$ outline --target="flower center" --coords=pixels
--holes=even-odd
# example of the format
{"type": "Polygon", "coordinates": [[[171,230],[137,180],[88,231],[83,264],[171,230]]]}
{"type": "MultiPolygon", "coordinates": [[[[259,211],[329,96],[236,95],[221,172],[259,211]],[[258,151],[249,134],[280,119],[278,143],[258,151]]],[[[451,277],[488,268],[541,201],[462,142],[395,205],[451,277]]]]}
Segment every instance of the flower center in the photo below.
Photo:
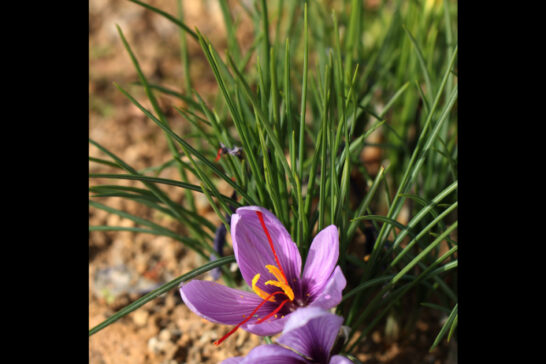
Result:
{"type": "MultiPolygon", "coordinates": [[[[278,280],[269,280],[265,282],[265,285],[272,285],[277,287],[281,289],[284,294],[288,297],[290,301],[294,301],[294,293],[292,289],[288,284],[285,277],[281,273],[277,267],[272,265],[265,265],[269,272],[273,274],[278,280]]],[[[276,302],[272,297],[268,297],[268,293],[264,291],[256,285],[260,277],[259,272],[253,277],[252,284],[252,289],[257,295],[263,299],[272,302],[276,302]]]]}

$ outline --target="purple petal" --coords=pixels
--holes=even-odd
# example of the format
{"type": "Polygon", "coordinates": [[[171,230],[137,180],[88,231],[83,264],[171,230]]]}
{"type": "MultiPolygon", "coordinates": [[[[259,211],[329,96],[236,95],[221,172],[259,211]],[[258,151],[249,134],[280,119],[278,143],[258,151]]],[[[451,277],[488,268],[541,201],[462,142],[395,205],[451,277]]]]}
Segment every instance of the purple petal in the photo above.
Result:
{"type": "Polygon", "coordinates": [[[263,284],[268,280],[278,280],[264,267],[268,265],[278,266],[268,239],[256,212],[261,212],[266,227],[270,235],[282,269],[289,283],[299,280],[301,269],[301,258],[296,245],[292,240],[287,230],[273,214],[264,208],[256,206],[239,207],[232,216],[231,223],[231,230],[234,253],[242,275],[245,281],[251,286],[252,280],[257,273],[262,274],[257,286],[267,292],[273,292],[279,288],[263,284]]]}
{"type": "Polygon", "coordinates": [[[305,307],[297,310],[291,314],[289,319],[285,326],[282,335],[278,338],[277,342],[313,359],[315,361],[323,363],[327,362],[333,345],[343,320],[343,318],[318,307],[305,307]]]}
{"type": "MultiPolygon", "coordinates": [[[[236,325],[245,319],[263,300],[253,293],[227,287],[211,281],[192,280],[180,287],[180,291],[182,298],[189,309],[198,315],[212,322],[230,325],[236,325]]],[[[267,302],[256,312],[257,318],[253,318],[248,322],[253,322],[271,312],[276,307],[273,303],[267,302]]],[[[245,324],[241,327],[245,328],[245,324]]]]}
{"type": "Polygon", "coordinates": [[[329,364],[354,364],[352,361],[345,357],[340,355],[335,355],[330,359],[329,364]]]}
{"type": "Polygon", "coordinates": [[[346,280],[340,267],[337,266],[322,291],[318,293],[314,300],[308,306],[320,307],[324,309],[328,309],[332,308],[336,306],[341,302],[342,296],[342,292],[346,285],[346,280]]]}
{"type": "Polygon", "coordinates": [[[304,283],[311,300],[321,291],[323,290],[337,263],[339,252],[339,233],[336,225],[330,225],[319,232],[315,237],[312,242],[306,261],[302,277],[304,283]]]}
{"type": "Polygon", "coordinates": [[[243,327],[247,331],[260,336],[269,336],[277,334],[281,332],[290,315],[288,315],[283,318],[275,319],[271,320],[266,320],[265,322],[258,324],[248,324],[243,327]]]}
{"type": "Polygon", "coordinates": [[[249,353],[243,360],[238,363],[243,364],[253,364],[257,363],[264,364],[305,364],[310,363],[302,357],[292,351],[273,344],[269,344],[267,345],[261,345],[252,349],[249,353]]]}

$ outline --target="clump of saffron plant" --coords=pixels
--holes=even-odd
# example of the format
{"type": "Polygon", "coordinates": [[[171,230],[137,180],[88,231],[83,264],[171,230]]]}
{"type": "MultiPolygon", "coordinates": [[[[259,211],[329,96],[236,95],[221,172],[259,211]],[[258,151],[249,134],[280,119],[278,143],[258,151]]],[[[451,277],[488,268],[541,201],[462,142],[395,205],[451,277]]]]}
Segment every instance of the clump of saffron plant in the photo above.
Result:
{"type": "Polygon", "coordinates": [[[256,206],[239,207],[231,218],[231,230],[234,254],[243,278],[251,288],[253,292],[244,291],[223,286],[214,282],[194,280],[180,286],[180,293],[185,303],[195,313],[212,322],[236,326],[228,334],[215,342],[217,346],[239,328],[263,336],[276,334],[282,331],[290,315],[299,308],[307,306],[329,309],[338,305],[342,297],[342,291],[346,285],[346,279],[337,263],[339,252],[339,233],[336,226],[330,225],[319,232],[312,241],[303,272],[301,256],[296,245],[283,225],[271,212],[264,208],[256,206]]]}
{"type": "Polygon", "coordinates": [[[343,318],[317,307],[306,307],[298,310],[289,318],[281,335],[277,340],[278,345],[272,344],[258,346],[251,350],[246,357],[235,357],[224,360],[221,364],[246,364],[259,362],[263,364],[281,363],[322,364],[353,364],[350,360],[340,355],[335,355],[331,352],[343,320],[343,318]]]}

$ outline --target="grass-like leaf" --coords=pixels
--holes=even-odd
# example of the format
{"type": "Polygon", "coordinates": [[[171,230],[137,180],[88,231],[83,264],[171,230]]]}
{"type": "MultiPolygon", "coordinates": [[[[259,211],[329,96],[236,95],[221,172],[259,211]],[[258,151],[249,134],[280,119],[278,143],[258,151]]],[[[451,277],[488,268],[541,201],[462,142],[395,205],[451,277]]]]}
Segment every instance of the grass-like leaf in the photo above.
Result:
{"type": "Polygon", "coordinates": [[[174,17],[173,15],[169,14],[164,11],[150,5],[137,0],[128,0],[148,9],[162,16],[175,24],[181,28],[185,31],[193,38],[197,41],[197,36],[195,32],[192,31],[189,27],[179,20],[174,17]]]}
{"type": "Polygon", "coordinates": [[[449,336],[450,338],[453,331],[457,324],[458,310],[458,304],[456,304],[453,308],[446,321],[442,327],[440,331],[436,337],[432,345],[429,350],[432,351],[440,342],[448,331],[448,329],[450,334],[449,336]]]}

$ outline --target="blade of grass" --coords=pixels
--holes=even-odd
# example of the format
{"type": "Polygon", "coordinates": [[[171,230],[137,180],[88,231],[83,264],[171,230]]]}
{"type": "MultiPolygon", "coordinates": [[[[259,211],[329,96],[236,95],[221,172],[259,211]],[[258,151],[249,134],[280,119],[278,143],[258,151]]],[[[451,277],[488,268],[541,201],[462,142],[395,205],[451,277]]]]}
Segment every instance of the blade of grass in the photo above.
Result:
{"type": "MultiPolygon", "coordinates": [[[[190,62],[189,55],[185,33],[185,30],[181,27],[179,32],[180,44],[180,56],[181,60],[184,70],[184,85],[186,93],[191,94],[192,90],[191,76],[190,69],[190,62]]],[[[180,22],[184,24],[184,9],[181,0],[177,0],[177,14],[180,22]]],[[[190,98],[188,98],[193,103],[195,102],[190,98]]],[[[193,106],[197,109],[197,104],[193,106]]]]}
{"type": "MultiPolygon", "coordinates": [[[[195,241],[182,237],[178,236],[175,234],[167,234],[167,233],[155,230],[136,227],[112,226],[107,226],[102,225],[98,226],[89,226],[89,231],[127,231],[141,233],[145,233],[154,235],[163,236],[169,237],[184,243],[185,244],[192,247],[193,250],[197,252],[199,250],[198,245],[195,241]]],[[[203,253],[199,253],[203,258],[208,259],[207,255],[203,253]]]]}
{"type": "Polygon", "coordinates": [[[89,156],[89,161],[98,163],[112,167],[120,169],[122,169],[118,164],[110,161],[98,158],[90,157],[89,156]]]}
{"type": "MultiPolygon", "coordinates": [[[[430,74],[424,60],[422,52],[416,40],[404,23],[402,26],[404,30],[409,37],[414,47],[424,78],[427,91],[427,95],[432,95],[434,91],[432,88],[432,86],[430,78],[430,74]]],[[[430,102],[429,97],[427,101],[430,102]]]]}
{"type": "Polygon", "coordinates": [[[327,168],[326,164],[327,160],[328,138],[330,134],[328,128],[328,110],[330,91],[329,83],[330,77],[330,71],[328,63],[324,72],[326,76],[325,85],[322,91],[323,95],[322,114],[322,118],[321,122],[323,131],[322,138],[321,149],[316,151],[318,155],[320,152],[320,159],[321,167],[320,171],[319,196],[319,201],[318,212],[319,216],[318,225],[318,231],[322,230],[325,226],[326,201],[327,177],[327,168]]]}
{"type": "Polygon", "coordinates": [[[175,24],[181,28],[185,31],[193,38],[197,41],[197,36],[195,32],[194,32],[187,26],[182,22],[170,14],[167,13],[162,10],[161,10],[150,5],[137,0],[128,0],[148,9],[162,16],[175,24]]]}
{"type": "Polygon", "coordinates": [[[130,220],[138,224],[150,227],[155,231],[163,235],[168,236],[181,242],[186,244],[204,258],[208,259],[208,256],[202,251],[202,247],[210,252],[208,253],[213,253],[214,249],[210,245],[197,241],[193,239],[185,238],[162,226],[145,219],[135,216],[124,211],[118,210],[102,204],[95,201],[89,201],[89,205],[92,207],[97,208],[130,220]]]}
{"type": "MultiPolygon", "coordinates": [[[[453,308],[451,312],[446,321],[442,327],[440,331],[436,337],[432,345],[428,351],[432,351],[440,342],[447,332],[451,325],[451,327],[450,334],[453,329],[452,324],[457,321],[455,321],[458,315],[458,304],[456,304],[453,308]]],[[[456,327],[456,322],[455,325],[456,327]]]]}
{"type": "Polygon", "coordinates": [[[241,52],[237,41],[236,34],[236,26],[234,25],[232,17],[228,3],[226,0],[219,0],[219,2],[224,22],[227,32],[227,37],[228,49],[231,55],[237,59],[241,59],[241,52]]]}
{"type": "Polygon", "coordinates": [[[423,302],[419,305],[426,307],[441,311],[445,313],[449,314],[452,312],[449,309],[440,305],[426,302],[423,302]]]}
{"type": "MultiPolygon", "coordinates": [[[[93,173],[88,175],[91,178],[102,178],[117,179],[132,180],[136,180],[140,181],[144,183],[156,183],[175,186],[194,191],[204,193],[204,191],[203,187],[187,183],[164,178],[144,176],[143,175],[121,174],[97,174],[93,173]]],[[[220,199],[226,203],[231,205],[235,207],[240,207],[241,204],[227,196],[220,194],[220,199]]],[[[209,194],[213,192],[206,190],[209,194]]]]}
{"type": "Polygon", "coordinates": [[[303,67],[302,90],[301,100],[300,107],[300,121],[298,145],[298,176],[300,181],[303,181],[303,168],[304,160],[303,153],[304,149],[305,121],[307,97],[308,69],[308,21],[308,6],[307,1],[304,4],[304,44],[303,67]]]}
{"type": "MultiPolygon", "coordinates": [[[[148,87],[153,90],[155,90],[167,95],[175,97],[185,102],[194,109],[199,110],[200,108],[199,104],[190,97],[174,90],[167,87],[155,84],[148,83],[148,87]]],[[[131,83],[131,84],[136,86],[140,86],[144,87],[143,83],[139,81],[131,83]]]]}

